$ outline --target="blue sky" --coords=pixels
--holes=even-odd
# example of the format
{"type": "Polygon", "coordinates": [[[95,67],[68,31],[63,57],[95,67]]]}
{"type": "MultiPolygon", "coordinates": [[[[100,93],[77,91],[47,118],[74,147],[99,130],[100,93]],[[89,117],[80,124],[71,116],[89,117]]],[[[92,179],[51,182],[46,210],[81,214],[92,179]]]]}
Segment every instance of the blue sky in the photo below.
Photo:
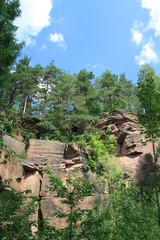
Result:
{"type": "Polygon", "coordinates": [[[158,0],[20,0],[22,12],[21,17],[14,22],[19,28],[17,32],[17,37],[20,41],[25,40],[26,46],[23,50],[21,57],[24,55],[31,57],[31,64],[34,65],[40,63],[44,67],[54,60],[56,65],[66,71],[72,73],[77,73],[84,68],[94,73],[96,77],[100,76],[107,69],[117,74],[126,73],[126,78],[136,84],[137,80],[137,72],[144,63],[148,63],[153,66],[157,74],[160,75],[160,1],[158,0]]]}

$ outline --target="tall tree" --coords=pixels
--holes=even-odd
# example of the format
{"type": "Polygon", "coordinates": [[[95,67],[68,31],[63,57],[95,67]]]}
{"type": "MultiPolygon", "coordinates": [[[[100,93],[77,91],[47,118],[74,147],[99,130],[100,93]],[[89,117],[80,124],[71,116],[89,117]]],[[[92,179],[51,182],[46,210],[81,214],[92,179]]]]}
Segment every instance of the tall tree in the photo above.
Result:
{"type": "Polygon", "coordinates": [[[56,67],[54,61],[50,61],[52,62],[44,69],[42,78],[40,79],[39,86],[41,88],[40,95],[42,111],[42,118],[44,122],[47,110],[51,110],[50,109],[54,104],[54,95],[56,84],[58,80],[62,74],[62,70],[56,67]]]}
{"type": "Polygon", "coordinates": [[[99,91],[99,101],[100,101],[102,105],[103,111],[110,111],[118,109],[128,110],[132,110],[136,107],[137,103],[136,90],[135,86],[133,85],[131,81],[127,80],[125,74],[123,73],[118,76],[119,75],[114,74],[110,71],[106,70],[107,71],[103,73],[101,77],[97,79],[97,87],[99,91]]]}
{"type": "Polygon", "coordinates": [[[95,116],[99,112],[96,113],[95,109],[98,110],[97,106],[97,93],[92,83],[94,78],[93,72],[89,72],[85,69],[81,70],[80,71],[76,77],[75,91],[74,96],[74,123],[76,127],[77,127],[79,132],[83,133],[89,123],[90,123],[94,120],[95,116]]]}
{"type": "Polygon", "coordinates": [[[33,73],[32,67],[30,67],[30,61],[31,59],[26,56],[24,56],[24,58],[20,60],[18,64],[16,66],[16,81],[18,82],[19,96],[19,107],[21,111],[21,112],[23,116],[26,112],[27,106],[30,96],[32,96],[33,89],[35,88],[36,84],[36,82],[34,78],[33,73]]]}
{"type": "Polygon", "coordinates": [[[6,73],[9,67],[12,65],[19,54],[22,48],[23,43],[17,43],[16,37],[15,35],[17,28],[14,24],[14,20],[19,16],[20,16],[21,11],[20,10],[20,5],[19,0],[1,0],[0,3],[0,64],[0,80],[2,80],[2,78],[6,73]]]}
{"type": "Polygon", "coordinates": [[[100,97],[99,98],[103,105],[104,111],[111,111],[117,108],[118,100],[118,95],[120,90],[118,82],[118,75],[114,74],[113,75],[111,71],[105,70],[107,71],[103,73],[101,77],[98,81],[100,87],[100,91],[99,93],[100,97]]]}
{"type": "Polygon", "coordinates": [[[159,133],[160,125],[160,86],[160,80],[156,75],[153,68],[152,68],[148,65],[144,65],[141,69],[138,74],[138,97],[140,102],[141,110],[143,114],[139,116],[140,123],[144,126],[144,132],[147,140],[151,142],[152,143],[153,153],[153,159],[155,168],[154,175],[154,181],[155,191],[157,202],[158,213],[158,217],[159,227],[160,225],[160,209],[159,196],[159,192],[157,166],[157,145],[158,139],[160,136],[160,131],[159,133]]]}
{"type": "Polygon", "coordinates": [[[5,92],[4,85],[5,80],[7,80],[9,72],[9,67],[11,67],[14,63],[18,55],[19,55],[23,45],[23,43],[18,43],[15,36],[17,28],[14,24],[14,20],[19,16],[20,16],[21,11],[20,10],[20,5],[19,0],[1,0],[0,3],[0,105],[3,105],[2,99],[5,92]]]}
{"type": "Polygon", "coordinates": [[[54,105],[54,110],[56,113],[56,114],[58,121],[56,121],[56,127],[58,127],[60,131],[61,136],[66,136],[68,141],[72,141],[72,136],[73,116],[73,107],[74,103],[73,100],[73,96],[75,88],[75,77],[70,74],[66,73],[64,73],[58,80],[55,87],[55,93],[54,98],[55,96],[54,105]]]}
{"type": "Polygon", "coordinates": [[[21,112],[33,115],[32,111],[32,107],[34,113],[34,107],[33,109],[36,92],[38,92],[38,86],[39,78],[41,78],[41,71],[42,67],[40,65],[36,65],[34,68],[30,66],[30,59],[26,56],[18,62],[12,69],[12,71],[8,74],[7,81],[4,82],[4,92],[2,98],[1,97],[2,102],[1,107],[2,109],[11,108],[17,107],[18,111],[21,112]]]}
{"type": "Polygon", "coordinates": [[[41,90],[39,84],[40,83],[43,76],[43,72],[44,70],[41,64],[37,64],[37,65],[31,68],[32,80],[32,88],[30,89],[30,93],[28,101],[28,113],[31,115],[33,115],[40,118],[41,114],[41,109],[40,102],[39,97],[40,99],[40,92],[41,90]]]}
{"type": "Polygon", "coordinates": [[[136,102],[138,101],[136,93],[136,88],[132,83],[131,81],[126,79],[125,73],[121,73],[119,77],[119,83],[120,89],[118,99],[118,107],[119,109],[128,110],[134,110],[137,106],[138,103],[136,102]]]}

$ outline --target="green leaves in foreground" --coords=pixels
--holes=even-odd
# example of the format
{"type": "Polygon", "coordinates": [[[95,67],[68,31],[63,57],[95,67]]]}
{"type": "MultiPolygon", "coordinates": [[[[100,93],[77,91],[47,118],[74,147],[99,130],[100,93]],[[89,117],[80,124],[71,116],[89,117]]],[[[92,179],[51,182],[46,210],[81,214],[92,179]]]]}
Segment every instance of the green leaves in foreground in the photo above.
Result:
{"type": "Polygon", "coordinates": [[[66,179],[66,183],[63,183],[62,180],[56,177],[49,171],[48,170],[49,176],[50,181],[49,179],[50,184],[49,189],[51,191],[56,191],[58,197],[62,198],[61,203],[67,206],[69,211],[65,212],[57,212],[55,215],[60,218],[66,217],[66,222],[68,223],[68,227],[64,230],[65,239],[73,239],[73,238],[75,234],[75,230],[78,222],[83,220],[88,210],[85,210],[78,208],[79,203],[83,200],[88,196],[92,195],[96,191],[95,184],[94,184],[88,181],[81,177],[76,177],[76,173],[69,173],[68,177],[66,179]]]}
{"type": "Polygon", "coordinates": [[[11,180],[7,181],[7,180],[2,184],[0,184],[0,239],[5,240],[20,240],[25,239],[29,240],[34,239],[30,228],[36,224],[34,222],[30,220],[30,216],[34,213],[35,204],[34,200],[28,198],[27,194],[31,192],[30,191],[20,192],[18,192],[12,188],[11,188],[10,184],[11,180]]]}
{"type": "Polygon", "coordinates": [[[130,240],[128,239],[137,240],[153,240],[160,240],[160,229],[157,223],[157,213],[155,197],[154,193],[147,188],[143,189],[132,182],[127,189],[125,185],[122,185],[104,198],[100,205],[98,205],[93,209],[89,211],[85,220],[81,225],[80,229],[79,238],[76,239],[87,240],[130,240]]]}

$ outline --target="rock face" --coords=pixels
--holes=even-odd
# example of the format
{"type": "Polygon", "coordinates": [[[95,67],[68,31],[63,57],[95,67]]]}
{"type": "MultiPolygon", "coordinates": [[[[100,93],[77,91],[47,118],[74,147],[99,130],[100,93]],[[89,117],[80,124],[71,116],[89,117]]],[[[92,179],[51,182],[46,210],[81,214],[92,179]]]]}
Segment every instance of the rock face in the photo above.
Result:
{"type": "Polygon", "coordinates": [[[110,130],[111,134],[114,134],[117,138],[117,159],[124,173],[126,173],[135,178],[141,182],[146,182],[148,177],[154,170],[152,152],[152,147],[150,143],[144,146],[143,141],[144,141],[144,137],[141,132],[136,114],[128,112],[122,111],[113,111],[112,113],[103,115],[100,120],[95,126],[100,129],[105,131],[110,130]]]}
{"type": "MultiPolygon", "coordinates": [[[[0,181],[11,178],[12,180],[12,187],[16,188],[16,190],[24,190],[31,189],[31,197],[40,197],[41,203],[40,209],[38,209],[34,217],[38,220],[38,215],[41,219],[50,218],[50,224],[55,226],[62,227],[65,225],[65,220],[55,218],[52,212],[63,209],[63,210],[67,211],[66,207],[62,205],[56,193],[50,192],[45,187],[49,185],[48,176],[44,170],[46,169],[50,169],[54,175],[60,177],[64,183],[68,172],[77,168],[80,170],[79,175],[89,179],[94,177],[92,173],[87,173],[84,171],[85,155],[76,145],[69,145],[56,141],[47,141],[31,139],[27,147],[21,142],[5,135],[4,142],[8,148],[17,153],[22,153],[25,149],[27,152],[27,159],[22,159],[18,160],[11,158],[6,165],[0,165],[0,181]]],[[[134,176],[138,181],[143,182],[147,181],[147,177],[153,172],[152,151],[152,146],[148,143],[145,147],[141,142],[144,138],[140,133],[140,129],[138,125],[138,121],[136,115],[122,111],[116,111],[109,114],[103,115],[100,120],[96,125],[97,128],[105,131],[109,129],[111,133],[117,136],[117,159],[126,176],[134,176]]],[[[90,208],[95,197],[91,196],[81,203],[80,207],[84,208],[90,208]]],[[[0,161],[3,161],[5,153],[3,152],[0,161]]]]}
{"type": "MultiPolygon", "coordinates": [[[[67,211],[66,207],[61,204],[61,200],[56,193],[50,192],[46,189],[49,183],[48,175],[43,171],[46,169],[50,169],[54,175],[61,178],[64,183],[70,169],[70,172],[76,168],[80,170],[78,174],[79,176],[83,176],[90,179],[91,174],[87,173],[87,175],[83,173],[84,168],[85,156],[82,151],[79,150],[78,146],[74,145],[67,145],[63,143],[56,141],[47,141],[31,139],[28,146],[27,153],[27,159],[23,159],[17,160],[13,158],[8,161],[6,165],[0,165],[0,176],[3,182],[6,179],[12,178],[11,186],[18,190],[25,190],[30,189],[31,191],[30,197],[40,197],[41,205],[40,209],[37,209],[37,213],[33,217],[38,220],[38,216],[42,219],[49,218],[50,225],[53,225],[59,227],[63,227],[65,224],[65,220],[61,219],[58,219],[53,216],[53,213],[58,210],[62,210],[67,211]]],[[[23,144],[17,141],[10,137],[6,136],[4,138],[4,142],[7,147],[13,151],[21,153],[22,151],[22,145],[23,147],[23,152],[25,148],[23,144]]],[[[86,208],[90,208],[94,198],[93,196],[89,196],[85,201],[81,203],[81,207],[86,208]]],[[[4,159],[5,152],[3,151],[0,162],[2,162],[4,159]]]]}
{"type": "Polygon", "coordinates": [[[24,143],[13,138],[9,136],[5,135],[3,138],[4,145],[5,145],[11,150],[18,154],[19,154],[25,151],[25,145],[24,143]]]}

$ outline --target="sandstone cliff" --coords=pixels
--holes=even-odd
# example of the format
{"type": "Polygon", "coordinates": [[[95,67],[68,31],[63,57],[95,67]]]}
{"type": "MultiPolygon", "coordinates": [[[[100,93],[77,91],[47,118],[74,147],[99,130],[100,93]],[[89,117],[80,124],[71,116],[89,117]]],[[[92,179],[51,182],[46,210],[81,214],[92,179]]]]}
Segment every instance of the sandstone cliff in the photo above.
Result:
{"type": "MultiPolygon", "coordinates": [[[[0,179],[2,180],[12,178],[12,186],[17,190],[23,190],[30,189],[32,192],[30,197],[40,197],[41,203],[41,207],[37,211],[34,217],[38,220],[38,217],[42,219],[50,217],[50,224],[59,226],[63,226],[65,223],[62,219],[58,220],[53,217],[53,212],[65,208],[60,202],[60,200],[55,193],[49,192],[46,187],[48,184],[48,176],[44,171],[47,167],[52,171],[54,175],[60,177],[64,181],[69,171],[79,167],[79,175],[89,178],[91,177],[91,173],[86,173],[84,170],[84,164],[86,160],[85,155],[76,145],[69,145],[56,141],[46,141],[33,139],[29,140],[28,146],[26,146],[20,141],[14,139],[8,136],[4,136],[4,142],[8,148],[17,153],[25,151],[27,152],[27,158],[18,160],[13,157],[8,161],[6,165],[0,165],[0,179]]],[[[117,135],[117,159],[126,177],[131,176],[135,177],[138,181],[143,182],[147,181],[147,177],[154,171],[152,160],[152,149],[150,143],[145,146],[140,142],[145,138],[140,133],[140,129],[136,115],[122,111],[116,111],[109,114],[104,114],[96,125],[97,128],[105,131],[109,128],[111,133],[117,135]]],[[[80,207],[85,208],[89,208],[92,204],[94,197],[90,196],[82,203],[80,207]]],[[[1,158],[2,162],[4,158],[4,151],[1,158]]]]}
{"type": "MultiPolygon", "coordinates": [[[[34,219],[42,218],[40,219],[50,218],[50,224],[55,226],[62,227],[65,225],[65,220],[61,219],[58,219],[53,216],[53,213],[58,210],[67,210],[65,206],[61,204],[61,199],[57,197],[56,193],[47,191],[47,186],[49,185],[48,176],[44,171],[46,169],[50,169],[54,175],[61,178],[64,183],[69,171],[71,171],[76,168],[80,169],[78,175],[82,177],[83,176],[88,178],[92,177],[91,174],[84,172],[84,163],[86,160],[84,153],[80,151],[77,145],[67,145],[63,143],[56,141],[46,141],[33,139],[29,140],[29,144],[27,148],[22,142],[16,140],[9,136],[4,136],[4,143],[8,148],[14,152],[19,153],[27,151],[27,158],[17,160],[16,157],[12,157],[12,153],[10,160],[8,160],[6,165],[0,165],[0,178],[3,182],[6,179],[12,179],[11,186],[17,190],[25,190],[30,189],[31,193],[30,197],[39,197],[41,202],[40,207],[36,212],[34,219]]],[[[90,208],[95,197],[90,196],[83,201],[80,206],[82,208],[90,208]]],[[[4,159],[4,150],[1,157],[1,163],[4,159]]]]}

